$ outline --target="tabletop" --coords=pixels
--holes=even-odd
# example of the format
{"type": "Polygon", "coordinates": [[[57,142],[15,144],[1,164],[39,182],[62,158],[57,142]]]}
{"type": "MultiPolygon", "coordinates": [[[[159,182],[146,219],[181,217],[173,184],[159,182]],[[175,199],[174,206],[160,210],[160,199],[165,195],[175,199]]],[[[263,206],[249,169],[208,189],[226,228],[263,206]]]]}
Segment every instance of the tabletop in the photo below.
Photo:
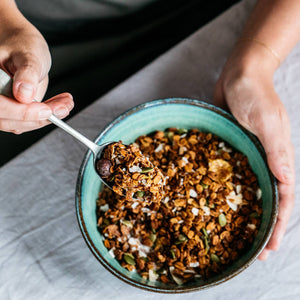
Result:
{"type": "MultiPolygon", "coordinates": [[[[4,300],[9,299],[73,299],[141,299],[213,299],[300,299],[300,260],[299,256],[300,214],[300,205],[296,202],[286,233],[279,251],[271,255],[266,262],[257,261],[235,278],[212,289],[181,295],[163,295],[144,291],[128,285],[113,276],[95,259],[83,240],[77,222],[74,203],[76,181],[80,165],[86,150],[82,145],[58,128],[32,147],[0,169],[0,298],[4,300]]],[[[227,11],[173,48],[71,119],[69,123],[88,137],[95,138],[107,124],[124,111],[138,104],[152,100],[173,97],[184,97],[208,101],[212,98],[214,85],[228,54],[233,46],[255,1],[244,0],[227,11]]],[[[300,122],[300,102],[298,98],[300,87],[300,45],[298,45],[283,63],[275,75],[276,90],[284,103],[291,119],[292,137],[296,152],[296,174],[300,176],[300,138],[299,134],[300,122]]],[[[296,201],[300,195],[300,186],[296,185],[296,201]]]]}

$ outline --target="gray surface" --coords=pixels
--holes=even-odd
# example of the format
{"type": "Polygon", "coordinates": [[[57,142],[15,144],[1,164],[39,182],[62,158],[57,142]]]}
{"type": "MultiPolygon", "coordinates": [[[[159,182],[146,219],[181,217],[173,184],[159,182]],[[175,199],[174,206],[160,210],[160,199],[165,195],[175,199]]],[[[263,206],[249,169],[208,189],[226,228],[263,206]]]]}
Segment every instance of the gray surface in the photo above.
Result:
{"type": "MultiPolygon", "coordinates": [[[[257,261],[245,271],[230,281],[212,289],[185,295],[160,295],[147,292],[129,286],[113,276],[100,265],[85,244],[78,227],[74,207],[74,195],[77,173],[86,149],[65,133],[58,129],[1,169],[0,174],[0,299],[134,299],[173,299],[283,299],[300,299],[300,272],[299,245],[300,225],[299,221],[300,207],[297,201],[285,236],[280,251],[271,255],[266,262],[257,261]]],[[[96,136],[108,122],[125,110],[137,104],[154,99],[168,97],[186,97],[202,99],[211,99],[214,85],[226,57],[239,33],[253,1],[244,1],[231,9],[213,22],[193,35],[108,94],[71,120],[70,124],[91,138],[96,136]]],[[[278,71],[275,78],[276,88],[287,108],[291,119],[294,145],[296,149],[296,162],[300,157],[299,121],[300,105],[298,98],[300,87],[300,45],[298,45],[278,71]]],[[[296,188],[296,200],[300,195],[299,184],[296,188]]],[[[299,162],[296,167],[296,173],[300,175],[299,162]]]]}

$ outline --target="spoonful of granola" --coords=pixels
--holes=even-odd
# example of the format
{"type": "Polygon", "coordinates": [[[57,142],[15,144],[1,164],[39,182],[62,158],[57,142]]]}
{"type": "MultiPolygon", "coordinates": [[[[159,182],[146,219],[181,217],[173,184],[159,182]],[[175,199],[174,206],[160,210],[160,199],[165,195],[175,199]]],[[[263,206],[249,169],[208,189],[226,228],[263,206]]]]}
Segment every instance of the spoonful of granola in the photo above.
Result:
{"type": "Polygon", "coordinates": [[[126,200],[141,199],[146,202],[158,202],[162,199],[163,186],[165,182],[164,176],[160,170],[150,162],[149,158],[143,155],[138,147],[133,144],[129,145],[125,145],[120,142],[112,143],[107,146],[102,153],[101,158],[96,161],[96,168],[100,176],[107,186],[110,186],[114,192],[120,195],[125,195],[126,200]]]}

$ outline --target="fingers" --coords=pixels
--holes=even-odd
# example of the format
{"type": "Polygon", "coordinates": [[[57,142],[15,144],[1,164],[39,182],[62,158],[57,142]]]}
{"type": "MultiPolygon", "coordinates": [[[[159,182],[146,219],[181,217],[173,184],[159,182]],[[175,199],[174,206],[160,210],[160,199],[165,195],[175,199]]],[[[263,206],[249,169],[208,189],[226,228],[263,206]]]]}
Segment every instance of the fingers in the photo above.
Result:
{"type": "Polygon", "coordinates": [[[269,125],[263,126],[259,129],[257,135],[264,147],[266,153],[269,166],[272,172],[277,179],[282,183],[293,185],[295,180],[294,169],[294,150],[291,141],[289,130],[289,121],[286,117],[286,122],[272,122],[272,119],[264,121],[267,123],[269,121],[269,125]]]}
{"type": "Polygon", "coordinates": [[[43,89],[42,95],[46,91],[46,87],[45,82],[47,82],[47,74],[49,70],[47,62],[41,63],[34,55],[30,54],[18,53],[14,53],[11,57],[9,65],[10,65],[10,70],[13,70],[14,77],[13,78],[13,94],[15,99],[23,103],[31,103],[37,94],[40,89],[39,84],[43,81],[42,89],[43,89]]]}
{"type": "Polygon", "coordinates": [[[0,96],[0,118],[3,119],[23,121],[36,121],[45,120],[49,118],[52,113],[50,107],[43,103],[34,103],[26,104],[20,103],[13,99],[4,96],[0,96]]]}
{"type": "Polygon", "coordinates": [[[74,105],[72,97],[69,93],[64,93],[56,96],[48,100],[43,103],[34,103],[26,104],[20,103],[12,99],[0,95],[0,130],[11,132],[18,134],[39,128],[49,124],[47,120],[52,113],[61,119],[67,116],[72,109],[74,105]]]}
{"type": "Polygon", "coordinates": [[[289,119],[286,111],[277,94],[273,93],[268,101],[258,105],[252,114],[250,124],[250,128],[257,136],[261,142],[265,150],[270,168],[275,177],[281,182],[287,184],[294,184],[295,177],[294,174],[294,150],[291,141],[289,119]]]}
{"type": "Polygon", "coordinates": [[[271,250],[272,251],[277,251],[284,236],[294,203],[294,186],[295,182],[294,159],[294,150],[291,142],[289,122],[287,113],[281,102],[275,94],[272,94],[271,100],[269,102],[265,101],[262,106],[258,105],[249,123],[250,130],[254,132],[262,143],[266,153],[269,167],[273,174],[278,179],[279,201],[279,212],[277,221],[271,237],[265,249],[258,258],[261,260],[266,260],[271,250]]]}
{"type": "Polygon", "coordinates": [[[292,185],[283,184],[279,184],[279,199],[280,197],[279,206],[279,213],[276,225],[274,229],[274,231],[270,240],[266,248],[270,250],[277,251],[279,248],[280,244],[282,240],[287,227],[290,216],[291,216],[292,210],[294,206],[294,186],[292,185]]]}
{"type": "Polygon", "coordinates": [[[268,256],[269,258],[270,251],[268,249],[264,249],[260,255],[259,254],[258,259],[263,261],[267,260],[268,256]]]}
{"type": "Polygon", "coordinates": [[[62,118],[66,117],[73,108],[74,106],[73,98],[71,94],[67,93],[63,93],[58,95],[57,95],[44,102],[46,104],[50,107],[54,115],[58,117],[58,118],[62,118]]]}
{"type": "Polygon", "coordinates": [[[272,235],[266,247],[263,251],[258,258],[261,260],[265,260],[269,257],[270,251],[277,251],[279,248],[286,230],[288,223],[288,221],[291,215],[294,204],[294,189],[293,185],[279,184],[279,195],[280,199],[279,206],[279,213],[277,221],[272,235]]]}
{"type": "Polygon", "coordinates": [[[10,132],[15,134],[19,134],[41,128],[51,123],[51,122],[46,120],[42,121],[25,121],[27,122],[21,121],[10,120],[4,119],[0,119],[0,127],[2,131],[10,132]]]}

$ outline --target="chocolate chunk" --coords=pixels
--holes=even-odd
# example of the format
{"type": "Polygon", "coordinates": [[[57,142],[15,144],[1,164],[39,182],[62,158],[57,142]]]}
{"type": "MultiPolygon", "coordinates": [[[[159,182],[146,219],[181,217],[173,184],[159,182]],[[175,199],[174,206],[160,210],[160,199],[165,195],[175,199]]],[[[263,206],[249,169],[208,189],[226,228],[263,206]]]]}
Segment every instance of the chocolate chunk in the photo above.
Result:
{"type": "Polygon", "coordinates": [[[110,161],[110,160],[102,158],[97,161],[97,170],[101,177],[109,177],[111,174],[110,169],[112,165],[110,161]]]}

